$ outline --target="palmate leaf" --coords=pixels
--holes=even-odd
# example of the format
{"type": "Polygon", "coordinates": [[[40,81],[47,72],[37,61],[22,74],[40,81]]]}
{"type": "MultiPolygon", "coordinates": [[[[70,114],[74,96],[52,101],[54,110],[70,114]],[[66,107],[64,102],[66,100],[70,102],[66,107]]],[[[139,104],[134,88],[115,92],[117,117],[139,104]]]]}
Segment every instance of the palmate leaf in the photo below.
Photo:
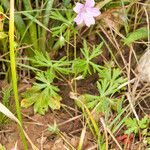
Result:
{"type": "Polygon", "coordinates": [[[97,113],[98,112],[102,112],[107,114],[107,116],[112,108],[114,111],[120,112],[122,109],[122,105],[123,97],[119,98],[104,97],[99,96],[99,100],[96,106],[97,113]]]}
{"type": "Polygon", "coordinates": [[[124,78],[120,75],[122,74],[121,70],[117,68],[117,69],[106,68],[101,70],[100,69],[99,77],[100,75],[100,79],[98,83],[97,81],[97,86],[99,90],[99,92],[102,98],[103,97],[108,96],[115,93],[118,89],[119,86],[127,81],[128,80],[124,78]]]}
{"type": "Polygon", "coordinates": [[[23,95],[22,94],[23,99],[21,103],[21,106],[27,108],[32,105],[34,105],[34,111],[39,113],[43,115],[47,111],[49,107],[53,110],[58,109],[60,108],[60,104],[61,98],[58,93],[59,92],[59,88],[58,87],[53,85],[53,80],[55,77],[55,75],[49,70],[45,72],[38,72],[37,76],[35,77],[37,80],[37,82],[33,84],[32,88],[27,90],[23,95]]]}
{"type": "Polygon", "coordinates": [[[53,89],[46,88],[42,91],[35,92],[33,89],[34,87],[33,88],[26,91],[23,96],[24,98],[21,102],[21,106],[27,108],[32,105],[34,105],[34,110],[35,114],[36,112],[40,114],[44,115],[46,111],[47,111],[49,107],[53,110],[58,109],[60,109],[60,104],[61,98],[56,92],[56,91],[51,90],[53,89]]]}
{"type": "Polygon", "coordinates": [[[57,60],[51,60],[47,53],[45,55],[41,52],[35,52],[35,54],[34,58],[31,59],[31,60],[34,64],[35,66],[40,67],[47,67],[50,71],[50,72],[54,74],[55,78],[56,76],[56,72],[58,72],[62,74],[69,74],[71,70],[70,66],[71,62],[68,61],[66,57],[64,57],[56,61],[57,60]]]}
{"type": "Polygon", "coordinates": [[[34,93],[32,89],[28,89],[27,91],[22,94],[23,100],[22,98],[21,105],[22,107],[27,108],[34,104],[39,96],[39,93],[35,92],[34,93]]]}
{"type": "Polygon", "coordinates": [[[127,134],[136,133],[134,134],[138,133],[139,129],[146,129],[148,127],[150,120],[148,116],[146,116],[148,115],[144,116],[141,120],[137,121],[136,118],[133,118],[133,119],[129,117],[130,118],[126,118],[125,122],[124,122],[127,127],[127,130],[124,132],[127,134]]]}
{"type": "Polygon", "coordinates": [[[52,61],[53,64],[51,68],[55,71],[63,74],[69,74],[71,70],[70,65],[71,62],[68,61],[66,57],[61,58],[60,60],[56,61],[52,61]]]}
{"type": "Polygon", "coordinates": [[[146,114],[143,119],[142,117],[141,121],[140,119],[138,123],[140,128],[143,129],[147,128],[150,121],[150,119],[146,114]]]}
{"type": "Polygon", "coordinates": [[[138,128],[139,130],[136,118],[132,119],[133,118],[126,118],[125,123],[125,124],[127,127],[128,128],[125,132],[125,134],[127,134],[136,133],[134,134],[138,133],[138,128]]]}
{"type": "Polygon", "coordinates": [[[52,36],[55,37],[61,35],[65,30],[66,32],[66,30],[68,26],[65,24],[60,25],[62,26],[57,26],[52,28],[51,31],[52,29],[52,36]]]}
{"type": "Polygon", "coordinates": [[[96,111],[98,112],[102,112],[105,113],[105,116],[107,112],[107,115],[110,111],[111,107],[111,102],[110,104],[111,99],[107,97],[102,97],[104,98],[99,97],[99,102],[96,107],[96,111]]]}
{"type": "Polygon", "coordinates": [[[91,74],[90,67],[89,68],[89,63],[86,63],[88,62],[84,59],[82,59],[78,58],[74,60],[73,63],[72,67],[73,71],[73,72],[78,74],[82,73],[83,76],[86,76],[88,73],[91,74]]]}
{"type": "Polygon", "coordinates": [[[37,72],[37,76],[35,78],[39,81],[43,83],[48,84],[52,83],[55,77],[55,75],[52,71],[51,73],[51,70],[47,70],[49,71],[41,72],[37,72]]]}
{"type": "Polygon", "coordinates": [[[34,104],[34,112],[38,112],[40,114],[44,115],[45,113],[48,109],[48,106],[50,105],[48,105],[50,97],[48,97],[50,96],[46,97],[47,95],[44,94],[48,94],[44,91],[46,90],[42,91],[41,94],[40,92],[37,98],[36,96],[36,100],[34,104]]]}
{"type": "Polygon", "coordinates": [[[90,61],[91,60],[102,53],[102,49],[101,49],[103,45],[103,43],[98,44],[100,45],[94,46],[93,47],[93,48],[90,52],[90,48],[88,46],[86,41],[84,40],[83,48],[81,48],[81,51],[85,59],[90,61]]]}
{"type": "Polygon", "coordinates": [[[36,51],[34,51],[35,55],[34,54],[34,58],[31,59],[32,63],[37,67],[48,67],[52,66],[52,63],[50,58],[48,54],[49,53],[45,53],[45,56],[42,52],[36,51]]]}
{"type": "Polygon", "coordinates": [[[83,48],[82,47],[81,51],[83,55],[83,56],[82,60],[81,58],[78,58],[73,61],[72,65],[73,73],[74,71],[77,75],[78,74],[82,73],[83,76],[86,76],[88,74],[92,74],[92,72],[97,72],[95,71],[99,72],[99,71],[102,67],[99,65],[93,62],[93,59],[102,53],[101,46],[102,48],[103,43],[101,43],[97,46],[94,46],[92,50],[90,50],[90,48],[88,46],[86,41],[84,41],[83,48]]]}
{"type": "MultiPolygon", "coordinates": [[[[81,101],[77,101],[76,103],[78,106],[78,107],[82,108],[82,104],[85,104],[87,108],[91,110],[95,108],[99,112],[105,112],[108,116],[111,109],[112,109],[116,111],[120,112],[122,108],[122,102],[124,98],[124,96],[117,98],[113,98],[113,93],[114,95],[117,91],[118,93],[118,87],[125,82],[126,82],[126,79],[122,77],[122,72],[120,69],[116,68],[112,69],[111,67],[104,67],[106,68],[101,68],[101,70],[99,72],[100,79],[97,83],[97,86],[99,91],[99,95],[95,96],[96,95],[86,94],[81,95],[78,97],[79,99],[81,101]],[[82,102],[83,103],[79,102],[82,101],[82,102]]],[[[85,67],[84,68],[85,70],[85,67]]]]}
{"type": "Polygon", "coordinates": [[[39,113],[43,115],[45,114],[45,113],[48,109],[49,106],[52,110],[60,109],[60,104],[61,98],[58,94],[56,95],[55,93],[54,97],[52,93],[50,93],[49,89],[45,88],[47,89],[45,89],[40,93],[38,98],[36,102],[34,104],[34,111],[39,113]]]}
{"type": "Polygon", "coordinates": [[[60,101],[62,100],[62,97],[58,95],[57,96],[51,97],[49,102],[49,106],[52,110],[56,110],[60,109],[61,105],[60,101]]]}

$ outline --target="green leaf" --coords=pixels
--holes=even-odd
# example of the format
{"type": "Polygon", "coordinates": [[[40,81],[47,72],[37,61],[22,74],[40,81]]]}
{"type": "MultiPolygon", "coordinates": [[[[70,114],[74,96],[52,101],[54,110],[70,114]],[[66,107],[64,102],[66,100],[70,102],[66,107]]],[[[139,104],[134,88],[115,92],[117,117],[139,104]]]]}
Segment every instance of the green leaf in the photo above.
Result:
{"type": "Polygon", "coordinates": [[[55,121],[53,125],[49,125],[48,128],[49,131],[53,133],[58,133],[59,131],[59,130],[58,126],[56,122],[55,121]]]}
{"type": "Polygon", "coordinates": [[[148,38],[148,29],[145,27],[141,27],[143,28],[138,29],[131,33],[129,33],[129,34],[124,40],[124,44],[127,44],[128,45],[134,42],[134,41],[143,39],[148,38]]]}
{"type": "Polygon", "coordinates": [[[91,73],[89,66],[89,65],[85,59],[82,59],[78,58],[74,60],[73,63],[72,68],[74,72],[74,73],[78,74],[82,73],[83,76],[85,76],[89,73],[90,75],[91,73]]]}
{"type": "Polygon", "coordinates": [[[72,20],[68,20],[68,18],[66,18],[62,15],[63,14],[59,12],[61,11],[56,10],[54,11],[52,11],[51,14],[50,18],[52,18],[52,19],[60,21],[69,25],[70,25],[72,20]]]}
{"type": "Polygon", "coordinates": [[[137,122],[136,118],[131,119],[133,118],[126,118],[125,123],[125,124],[127,127],[128,128],[125,132],[126,134],[135,133],[135,134],[138,133],[139,128],[140,129],[146,129],[148,127],[150,120],[148,116],[147,115],[143,117],[145,118],[143,118],[137,122]]]}
{"type": "Polygon", "coordinates": [[[99,97],[94,95],[88,94],[85,94],[81,95],[77,98],[81,101],[76,101],[77,106],[80,108],[82,108],[83,107],[81,103],[79,102],[82,101],[82,103],[86,105],[89,110],[90,108],[90,110],[94,108],[98,102],[99,101],[99,97]]]}
{"type": "Polygon", "coordinates": [[[97,7],[100,8],[102,8],[107,4],[113,0],[105,0],[101,2],[99,2],[97,7]]]}
{"type": "Polygon", "coordinates": [[[103,45],[103,43],[98,44],[100,45],[95,46],[94,45],[92,50],[90,50],[90,48],[88,46],[86,41],[84,39],[83,48],[81,48],[81,51],[83,55],[83,58],[78,58],[74,60],[72,64],[73,64],[72,67],[73,71],[77,74],[83,73],[81,74],[84,76],[86,76],[88,74],[92,74],[92,71],[95,72],[97,71],[98,72],[102,67],[99,65],[93,62],[94,57],[95,58],[102,53],[102,50],[101,49],[103,45]]]}
{"type": "Polygon", "coordinates": [[[48,88],[45,89],[42,91],[40,91],[36,93],[30,93],[31,96],[30,97],[26,97],[26,99],[23,99],[21,103],[21,106],[27,108],[33,104],[34,104],[34,112],[36,112],[40,114],[44,115],[45,113],[48,109],[49,106],[52,110],[60,109],[60,102],[62,98],[58,95],[54,96],[52,96],[53,94],[51,90],[51,94],[48,88]]]}
{"type": "Polygon", "coordinates": [[[49,102],[49,106],[52,110],[56,110],[60,109],[61,105],[60,101],[63,99],[58,95],[54,97],[51,97],[49,102]]]}
{"type": "Polygon", "coordinates": [[[36,77],[35,77],[37,80],[37,82],[33,84],[32,88],[27,90],[22,96],[24,98],[21,103],[21,106],[27,108],[32,105],[34,105],[34,112],[38,112],[40,114],[44,115],[46,111],[47,111],[49,107],[54,110],[60,108],[60,104],[61,98],[58,94],[59,90],[60,89],[56,86],[52,85],[53,81],[55,77],[55,76],[50,70],[43,72],[38,72],[36,77]]]}
{"type": "Polygon", "coordinates": [[[71,0],[61,0],[63,1],[63,5],[66,7],[70,4],[71,0]]]}
{"type": "Polygon", "coordinates": [[[126,82],[127,79],[122,77],[122,75],[121,77],[122,71],[118,68],[116,68],[112,69],[111,67],[107,67],[105,68],[100,70],[99,73],[99,75],[100,79],[98,83],[97,81],[97,86],[99,90],[100,96],[103,97],[113,94],[118,91],[118,87],[122,84],[126,82]]]}
{"type": "Polygon", "coordinates": [[[3,32],[0,32],[0,39],[4,39],[5,38],[9,36],[5,33],[3,32]]]}
{"type": "MultiPolygon", "coordinates": [[[[122,75],[122,71],[120,69],[116,68],[112,69],[111,67],[106,67],[104,68],[99,70],[100,81],[96,83],[99,91],[99,95],[97,96],[89,94],[84,94],[79,96],[78,99],[81,101],[77,101],[76,104],[81,108],[83,107],[82,104],[83,103],[89,110],[91,110],[95,108],[99,112],[103,112],[107,113],[108,116],[111,109],[112,108],[117,111],[120,112],[122,108],[122,105],[123,97],[119,98],[115,98],[111,97],[117,92],[118,92],[118,87],[126,81],[127,80],[120,75],[122,75]],[[80,102],[82,101],[82,103],[80,102]]],[[[83,71],[82,69],[86,70],[87,68],[85,61],[86,60],[78,59],[76,61],[78,65],[76,67],[78,70],[78,72],[80,68],[81,73],[83,71]],[[82,64],[80,65],[79,66],[79,61],[82,64]],[[84,65],[84,66],[81,65],[85,64],[84,65]],[[82,63],[83,62],[85,63],[82,63]]],[[[85,55],[88,56],[89,56],[87,52],[85,55]]]]}
{"type": "Polygon", "coordinates": [[[101,98],[100,96],[99,101],[99,102],[97,106],[96,105],[97,109],[96,107],[97,112],[101,112],[105,113],[105,115],[109,113],[110,111],[110,107],[111,109],[110,104],[110,99],[106,97],[105,98],[101,98]]]}
{"type": "MultiPolygon", "coordinates": [[[[150,145],[150,137],[146,137],[146,140],[149,145],[150,145]]],[[[150,150],[150,148],[145,149],[148,150],[150,150]]]]}
{"type": "Polygon", "coordinates": [[[139,121],[138,123],[140,128],[143,129],[147,128],[150,121],[149,117],[146,115],[147,116],[143,116],[145,117],[140,120],[139,121]]]}
{"type": "Polygon", "coordinates": [[[121,112],[123,108],[122,109],[122,104],[125,97],[126,96],[123,96],[119,99],[115,99],[116,101],[114,106],[115,108],[113,109],[117,110],[118,114],[119,113],[121,112]]]}
{"type": "Polygon", "coordinates": [[[0,12],[3,13],[4,13],[4,10],[2,6],[0,4],[0,12]]]}
{"type": "Polygon", "coordinates": [[[57,60],[51,60],[47,53],[44,55],[43,53],[35,51],[35,55],[33,59],[31,59],[35,66],[40,67],[47,67],[49,69],[49,73],[47,74],[53,74],[54,77],[57,77],[55,73],[58,72],[62,74],[69,74],[71,69],[70,68],[70,63],[72,62],[67,61],[66,57],[64,57],[56,61],[57,60]]]}
{"type": "Polygon", "coordinates": [[[50,99],[48,98],[51,98],[47,95],[44,95],[48,93],[42,92],[40,93],[39,94],[36,101],[35,100],[34,107],[34,112],[38,112],[40,114],[44,115],[45,113],[48,109],[48,104],[50,99]]]}
{"type": "Polygon", "coordinates": [[[4,146],[1,144],[0,145],[0,150],[6,150],[4,146]]]}
{"type": "Polygon", "coordinates": [[[58,40],[55,44],[53,48],[55,51],[58,47],[61,48],[65,45],[65,38],[61,35],[58,40]]]}
{"type": "Polygon", "coordinates": [[[33,89],[29,89],[25,92],[24,92],[22,96],[25,98],[23,99],[22,99],[21,103],[21,107],[27,108],[31,106],[33,104],[34,104],[37,98],[38,96],[39,98],[39,93],[35,93],[31,90],[33,89]]]}
{"type": "Polygon", "coordinates": [[[125,124],[128,128],[125,132],[125,134],[127,134],[136,133],[134,134],[138,133],[138,128],[139,130],[138,124],[136,118],[132,119],[133,118],[126,118],[125,123],[125,124]]]}

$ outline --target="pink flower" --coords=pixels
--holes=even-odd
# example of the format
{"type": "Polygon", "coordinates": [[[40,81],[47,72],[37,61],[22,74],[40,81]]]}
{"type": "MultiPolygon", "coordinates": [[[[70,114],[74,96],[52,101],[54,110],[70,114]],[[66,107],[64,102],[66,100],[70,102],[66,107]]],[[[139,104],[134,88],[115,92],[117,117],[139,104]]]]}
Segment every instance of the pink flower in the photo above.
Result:
{"type": "Polygon", "coordinates": [[[100,15],[100,13],[99,9],[94,7],[95,3],[94,0],[86,0],[85,4],[82,4],[78,2],[77,1],[76,5],[73,10],[77,13],[76,19],[75,17],[74,20],[77,24],[78,25],[83,24],[81,23],[85,23],[86,26],[90,27],[90,26],[95,24],[95,20],[94,17],[96,17],[100,15]]]}

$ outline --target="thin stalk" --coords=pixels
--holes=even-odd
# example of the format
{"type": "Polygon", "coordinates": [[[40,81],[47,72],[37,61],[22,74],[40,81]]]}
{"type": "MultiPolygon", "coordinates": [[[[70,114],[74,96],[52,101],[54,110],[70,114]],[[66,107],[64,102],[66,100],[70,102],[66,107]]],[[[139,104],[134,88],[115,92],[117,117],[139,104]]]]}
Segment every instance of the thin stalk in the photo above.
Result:
{"type": "MultiPolygon", "coordinates": [[[[43,5],[42,1],[39,7],[39,0],[35,0],[36,11],[37,10],[40,10],[38,11],[37,11],[35,17],[38,16],[42,16],[42,12],[41,9],[43,5]]],[[[40,26],[37,26],[37,37],[39,38],[41,35],[41,30],[40,26]]],[[[39,47],[40,49],[40,45],[39,43],[39,47]]],[[[39,20],[41,20],[40,17],[39,20]]]]}
{"type": "MultiPolygon", "coordinates": [[[[77,40],[76,37],[76,30],[74,33],[74,59],[75,61],[77,57],[77,53],[76,44],[77,44],[76,41],[77,40]]],[[[77,82],[78,81],[74,80],[74,92],[77,93],[77,82]]],[[[77,105],[75,105],[75,109],[76,109],[75,115],[77,116],[77,105]]],[[[74,78],[75,79],[77,75],[77,74],[75,71],[74,78]]]]}
{"type": "MultiPolygon", "coordinates": [[[[68,42],[67,44],[66,52],[67,58],[68,62],[69,60],[69,48],[70,46],[68,42]]],[[[70,29],[68,29],[67,34],[67,41],[70,41],[70,29]]]]}
{"type": "Polygon", "coordinates": [[[20,107],[19,100],[18,92],[17,81],[16,66],[15,59],[14,44],[14,0],[10,0],[10,14],[9,29],[9,35],[10,51],[10,58],[11,64],[10,62],[11,66],[12,82],[14,92],[14,96],[16,105],[16,110],[18,118],[21,124],[20,129],[21,134],[24,146],[24,149],[27,150],[28,150],[28,148],[25,137],[22,126],[22,119],[20,107]]]}
{"type": "MultiPolygon", "coordinates": [[[[54,0],[48,0],[46,6],[46,8],[44,16],[43,25],[46,27],[48,27],[49,19],[49,15],[50,15],[54,0]]],[[[41,43],[40,41],[41,48],[43,52],[44,52],[46,48],[45,44],[46,46],[46,35],[47,31],[43,28],[42,30],[41,37],[41,43]]]]}
{"type": "MultiPolygon", "coordinates": [[[[35,23],[31,20],[29,23],[30,24],[31,23],[29,30],[30,35],[31,39],[32,42],[35,49],[38,50],[39,50],[38,44],[37,39],[38,41],[37,34],[37,28],[35,23]]],[[[33,10],[32,7],[30,0],[23,0],[23,5],[24,3],[25,10],[29,11],[30,9],[32,11],[33,10]]],[[[33,15],[33,13],[29,13],[32,15],[33,15]]]]}
{"type": "MultiPolygon", "coordinates": [[[[77,53],[76,44],[77,46],[76,39],[77,41],[76,36],[76,30],[74,33],[74,59],[75,61],[77,57],[77,53]]],[[[76,79],[74,83],[75,84],[74,86],[75,90],[74,88],[75,94],[77,91],[77,84],[76,79]]],[[[76,78],[77,74],[75,71],[74,79],[76,78]]]]}

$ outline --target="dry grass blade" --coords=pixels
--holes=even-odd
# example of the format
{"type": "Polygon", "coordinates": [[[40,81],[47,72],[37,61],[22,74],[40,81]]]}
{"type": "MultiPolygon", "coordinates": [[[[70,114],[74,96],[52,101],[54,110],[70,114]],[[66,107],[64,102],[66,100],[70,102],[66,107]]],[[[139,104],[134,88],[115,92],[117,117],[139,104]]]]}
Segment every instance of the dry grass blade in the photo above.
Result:
{"type": "Polygon", "coordinates": [[[100,120],[102,124],[105,129],[110,135],[114,141],[117,145],[120,150],[124,150],[122,148],[112,133],[109,128],[108,129],[103,118],[101,116],[100,120]]]}
{"type": "Polygon", "coordinates": [[[79,143],[78,150],[82,150],[82,147],[83,145],[86,132],[86,125],[85,125],[82,131],[79,143]]]}
{"type": "MultiPolygon", "coordinates": [[[[0,104],[0,112],[7,116],[8,117],[12,120],[18,123],[19,125],[20,127],[21,125],[21,123],[20,122],[11,111],[9,111],[1,102],[0,104]]],[[[39,150],[32,142],[30,138],[29,138],[27,134],[23,129],[23,133],[24,131],[25,136],[31,145],[33,150],[39,150]]]]}
{"type": "Polygon", "coordinates": [[[0,112],[4,114],[8,117],[16,122],[20,125],[21,125],[19,121],[7,108],[1,103],[0,104],[0,112]]]}

